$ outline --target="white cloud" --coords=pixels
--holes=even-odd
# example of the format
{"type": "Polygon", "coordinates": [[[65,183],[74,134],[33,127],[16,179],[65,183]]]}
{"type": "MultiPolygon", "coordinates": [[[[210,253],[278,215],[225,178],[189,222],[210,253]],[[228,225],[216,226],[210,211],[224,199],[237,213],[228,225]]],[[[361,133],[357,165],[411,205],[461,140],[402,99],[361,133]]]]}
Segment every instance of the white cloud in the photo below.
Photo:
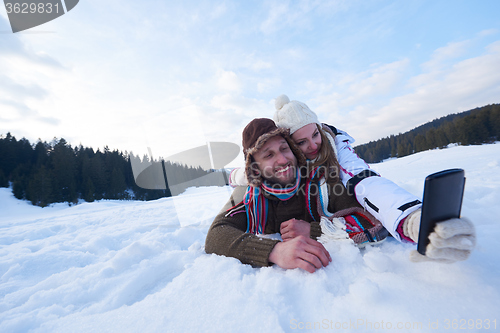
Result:
{"type": "Polygon", "coordinates": [[[213,97],[210,103],[211,106],[222,110],[232,110],[237,114],[242,116],[247,117],[253,118],[258,116],[265,117],[268,112],[267,110],[269,106],[265,103],[256,99],[252,98],[247,98],[239,95],[229,94],[222,95],[217,95],[213,97]]]}
{"type": "Polygon", "coordinates": [[[317,113],[321,121],[328,122],[347,130],[344,124],[351,124],[353,117],[358,121],[364,122],[366,117],[370,117],[371,112],[375,109],[377,104],[387,100],[395,91],[400,89],[405,83],[404,78],[407,73],[410,63],[409,59],[404,59],[387,64],[380,64],[374,65],[368,70],[358,73],[349,73],[339,76],[332,82],[322,82],[306,81],[305,85],[304,95],[314,95],[309,106],[317,113]],[[358,114],[363,115],[358,117],[358,114]]]}
{"type": "Polygon", "coordinates": [[[257,60],[253,62],[252,61],[251,68],[255,71],[259,71],[264,69],[268,69],[272,68],[272,64],[269,62],[268,62],[261,60],[257,60]]]}
{"type": "Polygon", "coordinates": [[[60,123],[60,117],[48,113],[40,106],[51,97],[51,84],[46,81],[58,78],[67,71],[57,60],[43,53],[35,53],[24,45],[21,38],[16,36],[6,36],[13,47],[0,53],[0,99],[0,133],[11,132],[15,135],[26,137],[32,140],[37,138],[30,137],[35,130],[33,129],[48,128],[55,129],[60,123]]]}
{"type": "Polygon", "coordinates": [[[436,49],[432,55],[430,60],[422,65],[423,71],[435,71],[440,68],[448,61],[458,57],[462,56],[465,52],[470,46],[472,42],[471,40],[466,40],[464,41],[448,43],[446,46],[436,49]]]}
{"type": "Polygon", "coordinates": [[[289,21],[291,18],[296,16],[292,13],[294,12],[289,12],[289,8],[288,3],[272,3],[270,7],[267,19],[261,24],[260,29],[264,34],[270,34],[286,26],[285,22],[289,21]]]}
{"type": "Polygon", "coordinates": [[[500,53],[500,40],[495,42],[494,42],[490,44],[486,47],[486,50],[491,53],[500,53]]]}
{"type": "Polygon", "coordinates": [[[259,93],[264,93],[268,91],[272,91],[276,87],[281,86],[282,82],[281,79],[277,78],[267,78],[263,79],[259,79],[261,80],[257,83],[257,89],[259,93]]]}
{"type": "Polygon", "coordinates": [[[238,77],[233,71],[229,71],[219,70],[217,74],[217,84],[219,88],[225,91],[230,91],[237,92],[241,91],[242,87],[242,85],[241,81],[238,77]]]}
{"type": "Polygon", "coordinates": [[[391,63],[381,65],[360,74],[348,87],[349,97],[342,101],[342,105],[352,105],[360,102],[364,98],[376,95],[386,94],[392,91],[394,87],[400,83],[409,65],[409,58],[391,63]]]}
{"type": "Polygon", "coordinates": [[[285,30],[289,32],[292,30],[299,29],[313,30],[317,16],[323,16],[345,10],[349,5],[349,1],[323,1],[315,0],[307,1],[306,0],[297,2],[293,1],[268,1],[268,11],[266,19],[260,24],[260,30],[267,35],[280,31],[285,30]]]}
{"type": "Polygon", "coordinates": [[[209,17],[213,20],[214,19],[218,19],[224,16],[225,13],[226,15],[227,9],[227,8],[225,3],[221,4],[216,5],[214,9],[209,13],[209,17]]]}
{"type": "Polygon", "coordinates": [[[496,29],[486,29],[488,30],[484,30],[479,33],[478,36],[483,37],[497,34],[498,32],[498,30],[496,29]]]}

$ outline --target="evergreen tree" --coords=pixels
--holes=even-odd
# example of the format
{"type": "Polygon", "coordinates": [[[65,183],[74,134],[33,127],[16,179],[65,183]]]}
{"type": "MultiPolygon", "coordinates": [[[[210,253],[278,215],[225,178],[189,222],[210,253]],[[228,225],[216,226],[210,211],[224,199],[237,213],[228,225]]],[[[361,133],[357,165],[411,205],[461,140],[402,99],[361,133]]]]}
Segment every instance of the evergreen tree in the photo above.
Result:
{"type": "Polygon", "coordinates": [[[391,149],[391,157],[396,157],[397,155],[397,150],[396,137],[393,135],[391,135],[390,138],[390,145],[389,145],[391,149]]]}
{"type": "Polygon", "coordinates": [[[407,145],[405,156],[407,156],[413,153],[414,152],[412,146],[411,142],[410,144],[409,142],[407,145]]]}
{"type": "Polygon", "coordinates": [[[93,202],[95,199],[95,187],[90,177],[87,177],[87,179],[84,186],[83,187],[83,199],[88,202],[93,202]]]}
{"type": "Polygon", "coordinates": [[[491,125],[491,139],[494,140],[500,140],[500,105],[493,105],[489,117],[489,121],[491,125]]]}
{"type": "Polygon", "coordinates": [[[0,168],[8,178],[19,163],[16,155],[17,141],[10,132],[6,134],[6,138],[1,140],[3,145],[0,145],[0,168]]]}
{"type": "Polygon", "coordinates": [[[458,120],[456,121],[452,121],[448,123],[444,124],[443,129],[445,133],[448,143],[457,143],[459,142],[459,138],[458,131],[456,127],[456,123],[458,120]]]}
{"type": "Polygon", "coordinates": [[[54,198],[55,202],[77,202],[78,196],[76,189],[76,168],[74,156],[74,152],[64,139],[60,139],[58,143],[53,147],[53,151],[50,157],[51,157],[54,174],[53,182],[54,198]]]}
{"type": "Polygon", "coordinates": [[[415,143],[414,141],[415,147],[415,151],[418,152],[427,150],[428,144],[425,136],[421,134],[418,134],[415,138],[415,143]]]}
{"type": "Polygon", "coordinates": [[[27,193],[26,197],[35,205],[39,206],[44,207],[52,202],[52,185],[53,181],[51,172],[42,165],[35,174],[33,174],[28,184],[27,193]]]}
{"type": "Polygon", "coordinates": [[[104,165],[103,161],[103,157],[102,153],[98,150],[94,156],[90,159],[89,168],[89,172],[92,182],[95,187],[95,199],[100,200],[104,198],[106,193],[108,184],[104,165]]]}
{"type": "Polygon", "coordinates": [[[433,128],[432,128],[428,130],[425,137],[426,139],[426,149],[432,149],[436,147],[437,147],[436,130],[433,128]]]}
{"type": "Polygon", "coordinates": [[[38,167],[40,167],[43,165],[47,165],[48,159],[48,153],[50,149],[50,147],[46,142],[42,142],[40,139],[35,146],[33,156],[33,164],[38,167]]]}
{"type": "Polygon", "coordinates": [[[26,164],[19,164],[14,170],[11,175],[13,184],[13,193],[16,198],[21,199],[26,199],[26,191],[28,183],[28,179],[30,170],[30,165],[25,163],[26,164]]]}
{"type": "Polygon", "coordinates": [[[400,143],[397,146],[397,154],[398,158],[405,156],[406,150],[406,145],[404,145],[400,143]]]}
{"type": "Polygon", "coordinates": [[[111,174],[110,185],[109,194],[109,198],[114,199],[121,199],[124,197],[126,189],[125,177],[124,177],[123,173],[116,168],[114,168],[111,174]]]}
{"type": "Polygon", "coordinates": [[[442,126],[438,128],[437,128],[435,133],[436,143],[436,147],[441,148],[442,148],[446,147],[449,142],[447,138],[444,130],[442,126]]]}
{"type": "Polygon", "coordinates": [[[9,185],[8,180],[4,173],[2,169],[0,169],[0,187],[8,187],[9,185]]]}
{"type": "Polygon", "coordinates": [[[18,179],[13,182],[13,193],[14,197],[20,200],[24,199],[25,197],[25,187],[23,179],[18,179]]]}

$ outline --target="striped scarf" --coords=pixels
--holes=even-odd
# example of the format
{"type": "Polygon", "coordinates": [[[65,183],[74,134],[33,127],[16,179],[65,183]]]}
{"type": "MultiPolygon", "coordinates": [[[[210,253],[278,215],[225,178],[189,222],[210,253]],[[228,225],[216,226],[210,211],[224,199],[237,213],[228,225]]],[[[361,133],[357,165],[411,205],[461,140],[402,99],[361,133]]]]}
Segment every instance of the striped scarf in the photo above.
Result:
{"type": "Polygon", "coordinates": [[[248,186],[243,202],[244,203],[247,216],[247,233],[258,234],[263,234],[264,232],[267,219],[268,207],[268,199],[264,196],[264,192],[276,196],[279,200],[284,201],[288,200],[296,193],[299,188],[300,180],[300,175],[297,167],[296,181],[293,187],[285,188],[274,188],[264,181],[260,187],[256,187],[248,186]]]}
{"type": "Polygon", "coordinates": [[[327,206],[328,208],[329,199],[328,186],[325,177],[323,173],[318,173],[318,171],[322,169],[319,167],[315,167],[310,173],[306,181],[306,198],[307,208],[309,213],[315,222],[316,220],[315,216],[313,213],[311,205],[311,188],[313,184],[317,186],[318,198],[317,203],[317,207],[319,215],[322,216],[331,217],[333,214],[328,211],[327,206]],[[314,177],[318,179],[318,182],[313,182],[314,177]]]}

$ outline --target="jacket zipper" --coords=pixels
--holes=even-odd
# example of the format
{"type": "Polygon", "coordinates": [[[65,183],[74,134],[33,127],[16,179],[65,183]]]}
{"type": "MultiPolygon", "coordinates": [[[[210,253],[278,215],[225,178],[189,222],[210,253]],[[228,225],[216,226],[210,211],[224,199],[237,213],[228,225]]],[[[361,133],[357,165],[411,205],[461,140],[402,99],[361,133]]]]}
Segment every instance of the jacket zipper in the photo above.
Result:
{"type": "Polygon", "coordinates": [[[364,206],[365,212],[366,210],[366,205],[367,205],[371,208],[376,212],[378,213],[379,212],[379,208],[372,203],[365,197],[364,200],[365,205],[364,206]]]}

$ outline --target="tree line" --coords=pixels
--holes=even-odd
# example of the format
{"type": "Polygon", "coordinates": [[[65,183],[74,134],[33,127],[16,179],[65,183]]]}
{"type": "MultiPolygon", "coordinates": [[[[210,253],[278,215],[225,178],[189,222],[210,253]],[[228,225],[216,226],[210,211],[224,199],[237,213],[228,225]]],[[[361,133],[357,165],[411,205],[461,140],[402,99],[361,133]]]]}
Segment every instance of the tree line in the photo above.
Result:
{"type": "Polygon", "coordinates": [[[456,143],[460,145],[472,145],[476,144],[489,143],[500,140],[500,104],[493,104],[456,114],[452,114],[432,121],[407,132],[398,134],[357,146],[354,148],[357,154],[368,163],[377,163],[391,157],[401,157],[422,151],[437,148],[443,148],[452,143],[456,143]]]}
{"type": "MultiPolygon", "coordinates": [[[[208,170],[162,161],[163,174],[175,175],[170,187],[166,175],[163,189],[145,189],[137,186],[131,166],[131,159],[139,157],[105,147],[103,151],[81,146],[73,148],[63,138],[53,140],[49,143],[40,140],[34,145],[24,138],[18,140],[9,133],[5,136],[0,136],[0,187],[12,187],[15,198],[29,200],[35,205],[43,207],[56,202],[77,203],[80,199],[88,202],[104,199],[122,199],[153,200],[179,193],[188,186],[224,185],[227,181],[227,175],[221,176],[214,170],[208,170]],[[179,182],[184,184],[179,189],[179,182]]],[[[451,143],[466,145],[494,142],[500,139],[500,104],[492,104],[457,114],[453,114],[434,120],[405,133],[391,136],[355,147],[356,153],[368,163],[376,163],[391,157],[401,157],[425,150],[445,147],[451,143]]],[[[141,161],[147,165],[153,162],[145,155],[141,161]]]]}
{"type": "MultiPolygon", "coordinates": [[[[166,189],[145,189],[137,186],[129,159],[134,155],[115,150],[111,151],[107,146],[102,151],[80,146],[74,148],[63,139],[55,139],[49,143],[38,140],[37,144],[32,144],[25,138],[18,140],[9,133],[5,136],[0,136],[0,187],[7,187],[12,186],[14,196],[19,199],[25,199],[30,201],[35,205],[44,207],[52,203],[60,202],[77,203],[80,199],[89,202],[104,199],[122,199],[151,200],[171,196],[171,192],[166,181],[166,189]]],[[[167,162],[161,163],[169,170],[183,179],[195,179],[220,171],[210,170],[204,170],[199,167],[194,167],[167,162]]],[[[200,185],[224,185],[222,181],[216,182],[212,181],[200,185]]],[[[145,155],[142,160],[145,163],[153,162],[145,155]]]]}

